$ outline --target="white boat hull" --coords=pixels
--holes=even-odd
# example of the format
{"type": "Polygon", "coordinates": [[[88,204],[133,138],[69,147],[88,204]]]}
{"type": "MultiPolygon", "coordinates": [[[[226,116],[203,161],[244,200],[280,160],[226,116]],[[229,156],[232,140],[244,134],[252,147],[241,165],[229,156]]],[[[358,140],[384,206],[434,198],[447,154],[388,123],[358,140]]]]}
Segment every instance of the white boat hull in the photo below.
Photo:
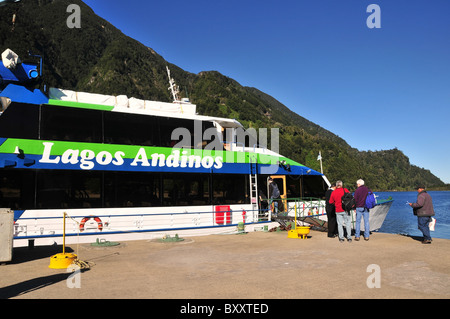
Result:
{"type": "MultiPolygon", "coordinates": [[[[391,206],[393,202],[394,201],[390,201],[383,203],[379,204],[370,210],[369,217],[369,221],[370,231],[378,231],[382,226],[391,206]]],[[[352,213],[352,229],[355,229],[356,223],[356,213],[354,210],[352,213]]],[[[361,218],[361,222],[360,227],[361,225],[361,231],[365,231],[364,224],[364,220],[365,219],[361,218]]]]}
{"type": "Polygon", "coordinates": [[[97,239],[109,241],[146,240],[156,239],[177,234],[181,237],[198,236],[214,234],[224,234],[238,232],[238,223],[244,223],[246,232],[273,228],[276,223],[266,220],[260,220],[257,212],[252,212],[252,205],[246,204],[228,205],[230,211],[224,212],[218,212],[216,206],[143,207],[135,208],[85,209],[52,210],[28,210],[22,213],[14,225],[14,247],[28,246],[31,240],[35,246],[61,244],[65,233],[65,244],[84,243],[95,243],[97,239]],[[65,224],[64,228],[64,213],[66,213],[65,224]]]}

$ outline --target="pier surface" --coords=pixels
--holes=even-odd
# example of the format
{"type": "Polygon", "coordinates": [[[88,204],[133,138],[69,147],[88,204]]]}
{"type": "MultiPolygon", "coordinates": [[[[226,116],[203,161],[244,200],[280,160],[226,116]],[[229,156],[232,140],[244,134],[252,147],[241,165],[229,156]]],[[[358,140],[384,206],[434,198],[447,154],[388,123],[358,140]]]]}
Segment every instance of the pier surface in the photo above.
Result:
{"type": "Polygon", "coordinates": [[[286,232],[255,232],[238,235],[215,235],[196,237],[187,237],[181,242],[163,243],[153,240],[122,242],[116,247],[94,247],[88,244],[72,245],[65,250],[78,255],[79,259],[90,263],[90,269],[79,274],[77,281],[72,277],[71,285],[80,287],[68,288],[69,274],[65,269],[48,269],[51,255],[63,252],[61,246],[26,248],[14,248],[12,262],[0,266],[0,298],[35,299],[112,299],[120,298],[147,299],[297,299],[361,298],[375,299],[398,298],[450,298],[450,239],[433,239],[432,245],[423,245],[417,238],[383,233],[373,233],[369,241],[349,242],[340,243],[337,238],[329,239],[325,233],[312,231],[306,240],[289,238],[286,232]]]}

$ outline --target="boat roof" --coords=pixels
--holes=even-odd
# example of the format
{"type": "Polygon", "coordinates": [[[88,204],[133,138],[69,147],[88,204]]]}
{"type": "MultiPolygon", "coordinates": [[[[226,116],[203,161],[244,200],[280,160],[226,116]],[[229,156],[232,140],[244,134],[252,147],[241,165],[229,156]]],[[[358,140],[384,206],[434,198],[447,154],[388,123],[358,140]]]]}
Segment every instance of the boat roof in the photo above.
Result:
{"type": "Polygon", "coordinates": [[[39,89],[30,90],[23,86],[14,84],[10,84],[0,93],[0,97],[7,98],[14,102],[28,103],[33,104],[46,104],[70,107],[86,108],[107,111],[156,116],[178,118],[215,122],[225,128],[233,128],[244,127],[241,123],[235,119],[217,117],[200,115],[196,113],[196,105],[186,101],[176,101],[172,103],[137,99],[128,97],[124,95],[118,96],[89,93],[54,88],[50,88],[48,95],[43,94],[39,89]]]}

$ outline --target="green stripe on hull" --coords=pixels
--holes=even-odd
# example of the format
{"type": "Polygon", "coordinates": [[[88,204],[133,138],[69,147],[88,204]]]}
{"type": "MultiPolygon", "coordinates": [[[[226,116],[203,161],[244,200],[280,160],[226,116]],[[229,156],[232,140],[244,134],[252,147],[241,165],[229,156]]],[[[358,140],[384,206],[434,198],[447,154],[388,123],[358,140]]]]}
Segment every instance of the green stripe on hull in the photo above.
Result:
{"type": "MultiPolygon", "coordinates": [[[[155,153],[162,154],[169,156],[175,149],[167,147],[158,147],[112,144],[87,143],[56,141],[34,140],[8,138],[0,147],[0,153],[13,154],[17,146],[27,154],[34,155],[43,155],[45,143],[52,143],[49,155],[54,156],[59,156],[68,150],[90,150],[96,153],[107,151],[112,154],[116,152],[124,152],[123,158],[135,158],[142,147],[149,154],[155,153]]],[[[188,151],[188,155],[209,156],[218,156],[222,157],[225,163],[250,163],[250,157],[257,157],[257,162],[261,164],[275,164],[279,161],[286,161],[286,164],[303,167],[303,165],[287,158],[255,153],[206,150],[196,149],[176,149],[180,151],[188,151]]]]}
{"type": "Polygon", "coordinates": [[[101,105],[97,104],[84,103],[68,101],[65,101],[50,99],[48,103],[50,105],[62,106],[69,107],[98,110],[107,111],[112,111],[114,108],[114,106],[101,105]]]}

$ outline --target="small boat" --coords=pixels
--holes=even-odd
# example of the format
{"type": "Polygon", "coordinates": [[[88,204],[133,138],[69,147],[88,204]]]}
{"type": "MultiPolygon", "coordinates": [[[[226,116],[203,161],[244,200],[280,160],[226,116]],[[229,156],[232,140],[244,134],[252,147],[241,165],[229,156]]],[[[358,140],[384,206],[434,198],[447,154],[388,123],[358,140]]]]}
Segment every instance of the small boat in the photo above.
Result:
{"type": "MultiPolygon", "coordinates": [[[[304,198],[302,199],[292,199],[288,200],[288,212],[281,214],[275,218],[280,224],[286,227],[296,219],[297,225],[301,226],[306,225],[310,225],[314,229],[322,231],[326,231],[328,228],[328,220],[325,208],[325,201],[317,198],[304,198]]],[[[370,230],[371,232],[378,231],[382,226],[391,206],[394,201],[391,197],[388,199],[377,199],[376,206],[370,209],[369,220],[370,230]]],[[[352,229],[355,229],[356,221],[356,210],[351,210],[351,217],[352,229]]],[[[365,231],[364,222],[362,218],[360,227],[361,231],[365,231]]]]}

